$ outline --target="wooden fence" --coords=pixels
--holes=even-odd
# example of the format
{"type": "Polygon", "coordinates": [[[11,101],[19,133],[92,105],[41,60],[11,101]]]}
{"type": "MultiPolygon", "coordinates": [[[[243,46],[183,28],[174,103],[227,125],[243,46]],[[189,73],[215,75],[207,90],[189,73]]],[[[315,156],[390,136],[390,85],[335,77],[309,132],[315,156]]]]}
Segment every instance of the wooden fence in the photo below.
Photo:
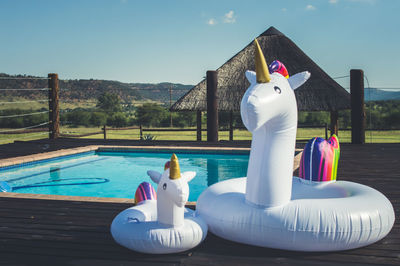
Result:
{"type": "MultiPolygon", "coordinates": [[[[102,126],[101,130],[93,132],[82,134],[60,134],[59,137],[67,137],[76,138],[85,137],[102,134],[105,141],[107,138],[107,132],[114,131],[135,130],[139,130],[138,136],[139,140],[153,140],[150,138],[146,138],[146,132],[194,132],[198,133],[198,129],[184,128],[145,128],[141,126],[137,126],[117,128],[102,126]]],[[[229,128],[221,128],[217,131],[222,132],[229,132],[229,141],[233,141],[234,137],[233,130],[246,130],[246,127],[231,127],[229,128]]],[[[324,129],[325,133],[325,138],[328,138],[328,133],[329,131],[328,124],[323,125],[315,126],[302,125],[298,128],[316,128],[316,129],[320,128],[324,129]]],[[[202,141],[202,135],[196,134],[196,141],[202,141]]],[[[201,128],[201,132],[207,132],[206,128],[202,129],[201,128]]]]}
{"type": "MultiPolygon", "coordinates": [[[[198,129],[180,128],[145,128],[141,126],[124,127],[120,128],[107,127],[105,124],[101,129],[101,131],[97,131],[83,134],[64,134],[62,133],[58,135],[61,137],[66,137],[77,138],[91,136],[95,135],[102,134],[105,141],[107,138],[107,132],[112,131],[136,130],[140,130],[139,131],[138,139],[143,140],[147,138],[145,132],[198,132],[198,129]]],[[[233,129],[245,129],[243,128],[232,128],[226,129],[219,129],[219,131],[229,131],[229,140],[232,141],[233,139],[233,129]]],[[[196,139],[198,141],[202,141],[201,135],[197,134],[196,139]]],[[[201,132],[206,132],[208,129],[201,129],[201,132]]]]}
{"type": "MultiPolygon", "coordinates": [[[[145,132],[197,132],[196,141],[202,141],[202,133],[208,130],[201,128],[201,114],[197,119],[197,129],[159,128],[128,127],[120,128],[113,128],[104,126],[100,131],[82,134],[60,134],[59,85],[58,74],[50,73],[48,77],[43,79],[48,79],[48,85],[49,121],[42,124],[48,124],[49,139],[55,139],[59,137],[70,137],[74,138],[85,137],[101,134],[107,139],[107,131],[115,131],[139,129],[139,139],[145,139],[145,132]]],[[[364,108],[363,96],[364,85],[363,82],[363,74],[362,70],[351,70],[352,114],[352,143],[365,143],[365,113],[364,108]],[[358,124],[353,121],[358,121],[358,124]]],[[[328,129],[333,133],[338,133],[338,118],[337,111],[331,111],[331,122],[328,128],[327,124],[319,126],[299,126],[299,128],[325,128],[325,138],[328,138],[328,129]]],[[[233,133],[235,129],[244,129],[233,126],[232,117],[231,113],[229,128],[219,129],[218,122],[212,123],[207,123],[207,128],[211,130],[206,134],[208,135],[212,131],[214,135],[218,135],[218,131],[229,131],[229,141],[234,141],[233,133]]],[[[42,132],[46,131],[41,124],[35,126],[40,128],[29,127],[18,130],[7,130],[0,132],[0,134],[22,134],[36,132],[42,132]]],[[[207,141],[215,141],[215,138],[210,138],[207,136],[207,141]]]]}

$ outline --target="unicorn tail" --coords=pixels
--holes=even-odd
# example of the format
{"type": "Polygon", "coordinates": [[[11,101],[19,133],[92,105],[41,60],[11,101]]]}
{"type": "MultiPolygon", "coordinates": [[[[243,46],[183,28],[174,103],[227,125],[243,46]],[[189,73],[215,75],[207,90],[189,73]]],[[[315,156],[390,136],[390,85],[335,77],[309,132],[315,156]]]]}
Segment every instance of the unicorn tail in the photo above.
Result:
{"type": "Polygon", "coordinates": [[[142,182],[138,187],[135,193],[135,199],[134,197],[135,204],[138,204],[146,200],[157,200],[157,197],[156,192],[152,185],[150,183],[146,182],[142,182]]]}
{"type": "Polygon", "coordinates": [[[336,135],[332,135],[328,140],[318,137],[310,139],[306,145],[302,154],[300,163],[299,176],[302,179],[312,182],[335,181],[337,176],[337,171],[338,163],[340,155],[340,150],[339,141],[336,135]]]}

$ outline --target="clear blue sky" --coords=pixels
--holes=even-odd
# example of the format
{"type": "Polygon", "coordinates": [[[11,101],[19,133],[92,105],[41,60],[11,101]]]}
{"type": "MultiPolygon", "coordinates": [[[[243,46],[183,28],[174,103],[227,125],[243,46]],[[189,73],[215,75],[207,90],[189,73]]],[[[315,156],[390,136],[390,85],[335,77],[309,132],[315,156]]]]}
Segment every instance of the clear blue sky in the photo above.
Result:
{"type": "MultiPolygon", "coordinates": [[[[64,79],[108,79],[126,82],[174,82],[186,84],[197,84],[208,70],[217,68],[270,26],[274,26],[290,38],[332,77],[347,75],[352,67],[364,69],[372,87],[400,87],[400,1],[396,0],[250,0],[145,0],[0,0],[0,72],[11,74],[25,74],[45,76],[50,72],[56,72],[64,79]]],[[[348,79],[343,79],[340,84],[348,88],[348,79]]]]}

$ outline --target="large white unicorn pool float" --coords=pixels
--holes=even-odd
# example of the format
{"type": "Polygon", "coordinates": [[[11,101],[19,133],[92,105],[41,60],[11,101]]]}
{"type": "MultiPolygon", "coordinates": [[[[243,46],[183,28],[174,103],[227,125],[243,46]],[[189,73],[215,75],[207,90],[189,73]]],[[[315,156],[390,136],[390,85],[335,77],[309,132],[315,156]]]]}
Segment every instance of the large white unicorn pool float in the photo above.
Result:
{"type": "Polygon", "coordinates": [[[147,171],[154,182],[158,184],[157,193],[157,199],[151,195],[151,191],[146,193],[143,188],[139,187],[143,192],[145,200],[133,207],[127,209],[118,214],[114,219],[111,226],[111,232],[113,237],[117,243],[130,249],[144,253],[164,254],[181,252],[193,248],[199,244],[205,239],[207,232],[207,224],[192,210],[185,208],[185,204],[188,200],[189,192],[188,182],[195,177],[196,173],[190,171],[181,173],[177,157],[173,154],[171,158],[170,165],[162,174],[155,171],[147,171]]]}
{"type": "Polygon", "coordinates": [[[350,249],[368,245],[381,239],[388,234],[394,224],[394,213],[392,205],[386,197],[379,192],[367,186],[351,182],[342,181],[318,182],[305,182],[292,176],[297,124],[297,105],[293,90],[302,85],[311,75],[307,72],[299,73],[287,79],[279,73],[269,74],[267,65],[257,41],[255,41],[256,53],[256,73],[247,70],[246,76],[251,84],[244,95],[241,104],[241,115],[244,125],[253,135],[247,177],[226,180],[211,186],[200,195],[197,204],[198,213],[207,223],[211,232],[225,239],[258,246],[301,251],[328,251],[350,249]]]}

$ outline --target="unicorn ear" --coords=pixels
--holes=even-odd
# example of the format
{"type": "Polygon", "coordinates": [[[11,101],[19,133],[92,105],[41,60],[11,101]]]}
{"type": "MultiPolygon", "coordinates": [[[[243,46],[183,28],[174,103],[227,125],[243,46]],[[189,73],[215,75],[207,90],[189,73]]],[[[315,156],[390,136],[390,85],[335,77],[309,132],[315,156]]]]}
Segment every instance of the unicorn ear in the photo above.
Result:
{"type": "Polygon", "coordinates": [[[152,170],[148,170],[147,173],[152,180],[154,182],[158,184],[162,176],[162,174],[156,171],[152,170]]]}
{"type": "Polygon", "coordinates": [[[294,90],[301,86],[302,85],[310,78],[311,74],[310,72],[306,71],[304,71],[296,74],[290,77],[289,77],[288,81],[292,89],[294,90]]]}
{"type": "Polygon", "coordinates": [[[192,171],[187,171],[183,173],[182,174],[182,178],[188,183],[196,176],[196,172],[192,171]]]}
{"type": "Polygon", "coordinates": [[[256,72],[248,70],[245,73],[245,75],[247,79],[250,83],[251,84],[257,83],[256,82],[256,72]]]}

